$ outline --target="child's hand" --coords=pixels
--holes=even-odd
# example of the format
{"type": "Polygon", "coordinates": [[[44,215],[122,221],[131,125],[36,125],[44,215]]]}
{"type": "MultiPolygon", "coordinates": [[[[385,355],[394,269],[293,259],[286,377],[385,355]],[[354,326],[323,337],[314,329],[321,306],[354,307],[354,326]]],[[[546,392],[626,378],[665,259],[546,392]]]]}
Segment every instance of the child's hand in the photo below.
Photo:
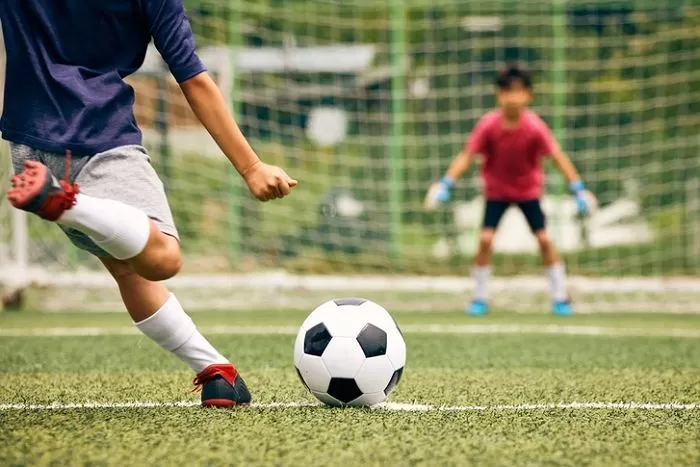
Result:
{"type": "Polygon", "coordinates": [[[278,199],[288,195],[298,182],[287,175],[285,171],[278,167],[260,162],[247,171],[243,176],[248,186],[251,193],[259,200],[264,202],[273,199],[278,199]]]}
{"type": "Polygon", "coordinates": [[[438,182],[431,185],[426,195],[424,203],[424,208],[427,210],[431,210],[436,209],[438,205],[449,201],[451,197],[451,191],[455,181],[451,177],[446,176],[438,182]]]}
{"type": "Polygon", "coordinates": [[[577,213],[581,218],[590,214],[592,210],[592,204],[595,204],[595,198],[593,194],[587,190],[585,188],[583,184],[580,180],[572,181],[569,187],[576,199],[577,209],[577,213]]]}

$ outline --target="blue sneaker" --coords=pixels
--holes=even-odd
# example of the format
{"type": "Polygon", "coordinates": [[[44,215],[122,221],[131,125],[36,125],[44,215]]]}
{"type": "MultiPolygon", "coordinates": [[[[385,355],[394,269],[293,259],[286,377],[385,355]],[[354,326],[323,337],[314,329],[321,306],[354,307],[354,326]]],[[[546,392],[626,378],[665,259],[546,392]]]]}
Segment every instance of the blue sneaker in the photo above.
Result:
{"type": "Polygon", "coordinates": [[[570,299],[565,301],[558,301],[553,303],[552,307],[552,311],[554,315],[561,316],[569,316],[573,314],[573,309],[570,299]]]}
{"type": "Polygon", "coordinates": [[[468,306],[466,310],[466,314],[473,316],[483,316],[487,314],[488,310],[488,305],[486,301],[480,300],[473,300],[468,306]]]}

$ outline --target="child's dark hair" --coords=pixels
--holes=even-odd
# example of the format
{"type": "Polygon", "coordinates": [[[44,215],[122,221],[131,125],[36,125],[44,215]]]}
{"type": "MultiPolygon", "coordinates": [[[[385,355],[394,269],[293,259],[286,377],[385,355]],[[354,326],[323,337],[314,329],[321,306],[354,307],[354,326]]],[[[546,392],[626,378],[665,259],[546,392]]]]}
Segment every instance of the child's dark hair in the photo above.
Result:
{"type": "Polygon", "coordinates": [[[532,77],[530,72],[523,68],[513,64],[514,65],[509,65],[498,73],[496,79],[496,84],[499,89],[506,90],[510,88],[513,82],[520,81],[525,88],[532,91],[532,77]]]}

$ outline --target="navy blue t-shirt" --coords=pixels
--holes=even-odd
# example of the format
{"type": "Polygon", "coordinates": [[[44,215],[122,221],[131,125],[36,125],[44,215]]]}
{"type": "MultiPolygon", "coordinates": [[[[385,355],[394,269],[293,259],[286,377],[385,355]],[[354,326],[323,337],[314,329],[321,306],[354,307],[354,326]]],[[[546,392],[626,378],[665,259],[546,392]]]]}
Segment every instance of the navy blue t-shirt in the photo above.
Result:
{"type": "Polygon", "coordinates": [[[68,149],[76,153],[89,155],[127,144],[141,144],[142,136],[133,114],[134,92],[123,80],[142,65],[151,38],[178,82],[185,81],[206,70],[195,52],[195,42],[181,0],[0,0],[0,15],[7,53],[7,68],[4,107],[0,128],[4,139],[47,151],[61,153],[68,149]]]}

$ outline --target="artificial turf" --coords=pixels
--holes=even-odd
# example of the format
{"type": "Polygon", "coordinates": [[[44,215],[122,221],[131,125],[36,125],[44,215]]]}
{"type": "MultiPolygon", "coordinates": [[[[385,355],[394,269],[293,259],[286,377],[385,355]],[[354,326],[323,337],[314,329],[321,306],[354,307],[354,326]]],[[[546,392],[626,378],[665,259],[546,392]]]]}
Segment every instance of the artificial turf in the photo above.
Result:
{"type": "MultiPolygon", "coordinates": [[[[294,336],[289,330],[303,319],[303,312],[272,311],[261,313],[196,313],[193,319],[202,326],[259,326],[248,334],[243,327],[234,334],[212,334],[211,341],[240,368],[261,407],[232,410],[207,410],[196,407],[51,409],[0,409],[0,465],[94,464],[107,465],[362,465],[536,465],[700,465],[700,409],[583,408],[555,409],[527,408],[527,404],[583,402],[700,403],[700,337],[672,337],[674,328],[700,332],[700,315],[585,315],[563,320],[544,315],[498,314],[472,321],[457,313],[396,313],[397,322],[407,328],[408,360],[403,380],[390,399],[394,402],[463,407],[452,411],[415,411],[286,407],[270,408],[269,403],[314,402],[298,380],[291,361],[294,336]],[[482,332],[420,332],[427,324],[486,326],[482,332]],[[596,335],[560,335],[536,331],[551,326],[596,328],[596,335]],[[607,336],[605,329],[668,330],[669,336],[607,336]],[[524,325],[523,332],[498,332],[500,325],[524,325]],[[467,409],[476,405],[486,410],[467,409]]],[[[102,403],[196,401],[197,394],[189,393],[191,374],[182,364],[139,335],[109,335],[130,325],[123,313],[0,313],[0,404],[102,403]],[[74,327],[104,330],[105,336],[3,336],[2,331],[48,330],[59,326],[69,330],[74,327]]]]}

